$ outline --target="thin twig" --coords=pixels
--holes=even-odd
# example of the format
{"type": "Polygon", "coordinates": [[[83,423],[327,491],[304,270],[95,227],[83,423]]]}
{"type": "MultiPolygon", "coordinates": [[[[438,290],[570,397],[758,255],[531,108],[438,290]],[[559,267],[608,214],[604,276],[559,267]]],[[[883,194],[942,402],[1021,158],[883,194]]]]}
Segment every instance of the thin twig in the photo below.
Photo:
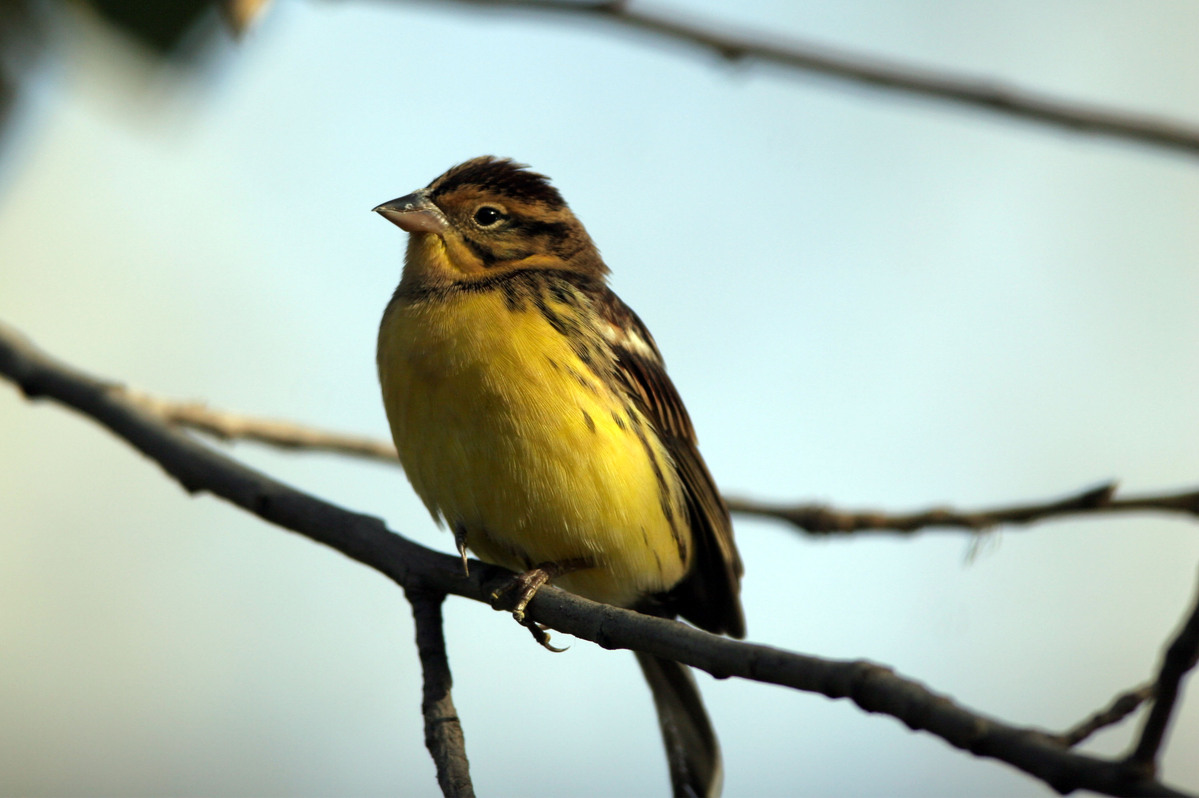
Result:
{"type": "Polygon", "coordinates": [[[121,390],[129,400],[166,421],[202,432],[224,440],[247,439],[269,444],[277,447],[332,452],[388,461],[396,461],[396,451],[393,444],[376,439],[322,430],[288,422],[212,409],[204,402],[183,402],[163,398],[130,387],[121,387],[114,390],[121,390]]]}
{"type": "MultiPolygon", "coordinates": [[[[735,676],[854,701],[862,709],[894,716],[914,730],[927,731],[961,749],[1010,764],[1065,794],[1079,788],[1119,796],[1187,796],[1124,762],[1074,752],[1043,731],[1013,726],[970,710],[916,682],[871,662],[829,660],[716,636],[683,624],[593,602],[548,586],[541,589],[525,610],[528,619],[608,648],[632,649],[692,665],[719,677],[735,676]]],[[[237,462],[183,434],[126,399],[121,391],[52,359],[19,334],[0,324],[0,371],[31,397],[47,397],[78,410],[151,457],[190,492],[207,491],[246,509],[261,518],[329,546],[391,578],[407,590],[449,593],[488,603],[495,588],[511,579],[511,573],[472,561],[469,577],[463,573],[458,557],[437,553],[388,530],[379,519],[354,513],[297,490],[237,462]]]]}
{"type": "MultiPolygon", "coordinates": [[[[1023,525],[1064,516],[1119,512],[1152,511],[1199,515],[1199,491],[1116,498],[1117,484],[1106,483],[1057,500],[972,511],[937,508],[909,514],[897,514],[874,511],[848,512],[817,504],[788,505],[725,497],[733,513],[766,517],[789,522],[802,531],[817,537],[872,532],[909,535],[931,527],[960,528],[981,531],[1001,525],[1023,525]]],[[[228,440],[247,439],[287,449],[327,451],[397,464],[394,445],[380,440],[323,430],[294,423],[217,410],[199,402],[179,402],[131,388],[112,386],[112,391],[122,393],[126,399],[165,421],[228,440]]]]}
{"type": "Polygon", "coordinates": [[[1156,685],[1156,697],[1153,708],[1147,717],[1138,742],[1128,759],[1129,764],[1139,769],[1148,777],[1155,777],[1157,755],[1163,743],[1178,697],[1182,679],[1199,662],[1199,590],[1187,621],[1165,652],[1156,685]]]}
{"type": "Polygon", "coordinates": [[[602,19],[618,25],[709,51],[728,61],[757,60],[800,71],[820,74],[857,83],[966,105],[1074,131],[1088,132],[1199,155],[1199,128],[1193,123],[1068,100],[978,78],[781,37],[777,32],[739,30],[724,22],[622,0],[595,2],[563,0],[438,0],[436,6],[464,5],[492,11],[518,11],[602,19]]]}
{"type": "Polygon", "coordinates": [[[1156,684],[1150,683],[1125,692],[1116,697],[1108,707],[1096,713],[1069,730],[1056,736],[1066,747],[1072,747],[1082,742],[1101,729],[1117,724],[1131,714],[1145,702],[1151,700],[1155,693],[1156,684]]]}
{"type": "Polygon", "coordinates": [[[423,677],[422,713],[424,717],[425,743],[436,765],[438,782],[446,798],[473,798],[474,792],[470,776],[463,731],[451,695],[452,680],[445,646],[441,608],[446,594],[426,591],[411,590],[406,593],[411,604],[415,625],[416,641],[423,677]]]}
{"type": "Polygon", "coordinates": [[[1117,483],[1106,483],[1059,499],[1042,502],[998,507],[974,511],[965,511],[944,507],[908,514],[894,514],[875,511],[846,512],[818,504],[782,505],[735,498],[727,499],[730,510],[737,513],[767,517],[789,522],[805,533],[817,536],[831,536],[870,532],[897,534],[912,534],[933,527],[960,528],[981,531],[1001,525],[1026,525],[1056,517],[1139,511],[1156,511],[1199,516],[1199,491],[1192,491],[1125,498],[1116,498],[1117,483]]]}

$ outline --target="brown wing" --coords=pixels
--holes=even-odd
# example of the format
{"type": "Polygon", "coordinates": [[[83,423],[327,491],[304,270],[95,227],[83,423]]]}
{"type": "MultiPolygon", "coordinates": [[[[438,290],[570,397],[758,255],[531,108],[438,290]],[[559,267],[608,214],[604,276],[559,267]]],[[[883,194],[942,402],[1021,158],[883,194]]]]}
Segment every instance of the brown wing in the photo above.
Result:
{"type": "Polygon", "coordinates": [[[734,543],[729,512],[698,450],[694,430],[681,398],[667,374],[659,351],[645,325],[614,293],[605,289],[598,299],[598,310],[611,327],[604,332],[615,353],[617,375],[662,439],[671,455],[684,486],[695,553],[691,569],[683,581],[669,592],[668,603],[679,614],[706,630],[742,638],[746,631],[739,596],[743,565],[734,543]]]}

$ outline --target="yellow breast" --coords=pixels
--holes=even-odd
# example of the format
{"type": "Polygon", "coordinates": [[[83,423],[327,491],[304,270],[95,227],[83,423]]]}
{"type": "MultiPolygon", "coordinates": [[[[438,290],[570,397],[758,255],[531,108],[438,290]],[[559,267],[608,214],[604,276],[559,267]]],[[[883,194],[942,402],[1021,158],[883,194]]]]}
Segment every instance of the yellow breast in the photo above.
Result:
{"type": "Polygon", "coordinates": [[[587,367],[566,339],[531,302],[513,308],[500,290],[454,292],[427,299],[393,301],[379,332],[378,365],[385,406],[402,465],[412,485],[436,519],[466,529],[468,545],[481,559],[519,571],[543,563],[588,558],[598,567],[559,577],[554,583],[583,596],[618,605],[631,606],[639,597],[671,587],[685,574],[690,547],[690,532],[680,483],[665,448],[641,413],[587,367]]]}

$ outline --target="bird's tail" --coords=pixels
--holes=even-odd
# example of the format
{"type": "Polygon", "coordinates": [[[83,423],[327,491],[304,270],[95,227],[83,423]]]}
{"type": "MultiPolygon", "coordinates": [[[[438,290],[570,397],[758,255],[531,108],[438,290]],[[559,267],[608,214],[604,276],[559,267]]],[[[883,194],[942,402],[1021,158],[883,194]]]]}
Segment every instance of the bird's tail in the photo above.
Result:
{"type": "Polygon", "coordinates": [[[719,745],[705,709],[694,677],[687,666],[638,652],[634,652],[652,692],[665,746],[675,798],[716,798],[722,793],[723,771],[719,745]]]}

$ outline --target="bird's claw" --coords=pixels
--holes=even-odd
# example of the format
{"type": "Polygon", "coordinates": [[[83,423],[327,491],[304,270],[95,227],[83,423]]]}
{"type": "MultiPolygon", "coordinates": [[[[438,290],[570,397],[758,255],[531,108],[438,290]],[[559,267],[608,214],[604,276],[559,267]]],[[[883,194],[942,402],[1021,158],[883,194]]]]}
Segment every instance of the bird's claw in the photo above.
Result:
{"type": "Polygon", "coordinates": [[[461,525],[455,525],[453,532],[455,541],[456,547],[460,554],[465,577],[470,577],[467,553],[467,534],[465,528],[461,525]]]}
{"type": "Polygon", "coordinates": [[[563,653],[570,647],[556,647],[549,642],[550,636],[544,625],[532,622],[520,621],[522,625],[529,629],[535,640],[546,649],[554,653],[563,653]]]}
{"type": "Polygon", "coordinates": [[[551,575],[546,567],[536,567],[513,577],[491,593],[492,601],[496,602],[505,595],[514,591],[516,597],[512,612],[513,618],[520,624],[528,629],[538,643],[548,650],[557,653],[563,652],[567,648],[559,648],[549,643],[550,635],[545,631],[545,627],[528,619],[525,613],[527,606],[540,588],[550,580],[551,575]]]}

